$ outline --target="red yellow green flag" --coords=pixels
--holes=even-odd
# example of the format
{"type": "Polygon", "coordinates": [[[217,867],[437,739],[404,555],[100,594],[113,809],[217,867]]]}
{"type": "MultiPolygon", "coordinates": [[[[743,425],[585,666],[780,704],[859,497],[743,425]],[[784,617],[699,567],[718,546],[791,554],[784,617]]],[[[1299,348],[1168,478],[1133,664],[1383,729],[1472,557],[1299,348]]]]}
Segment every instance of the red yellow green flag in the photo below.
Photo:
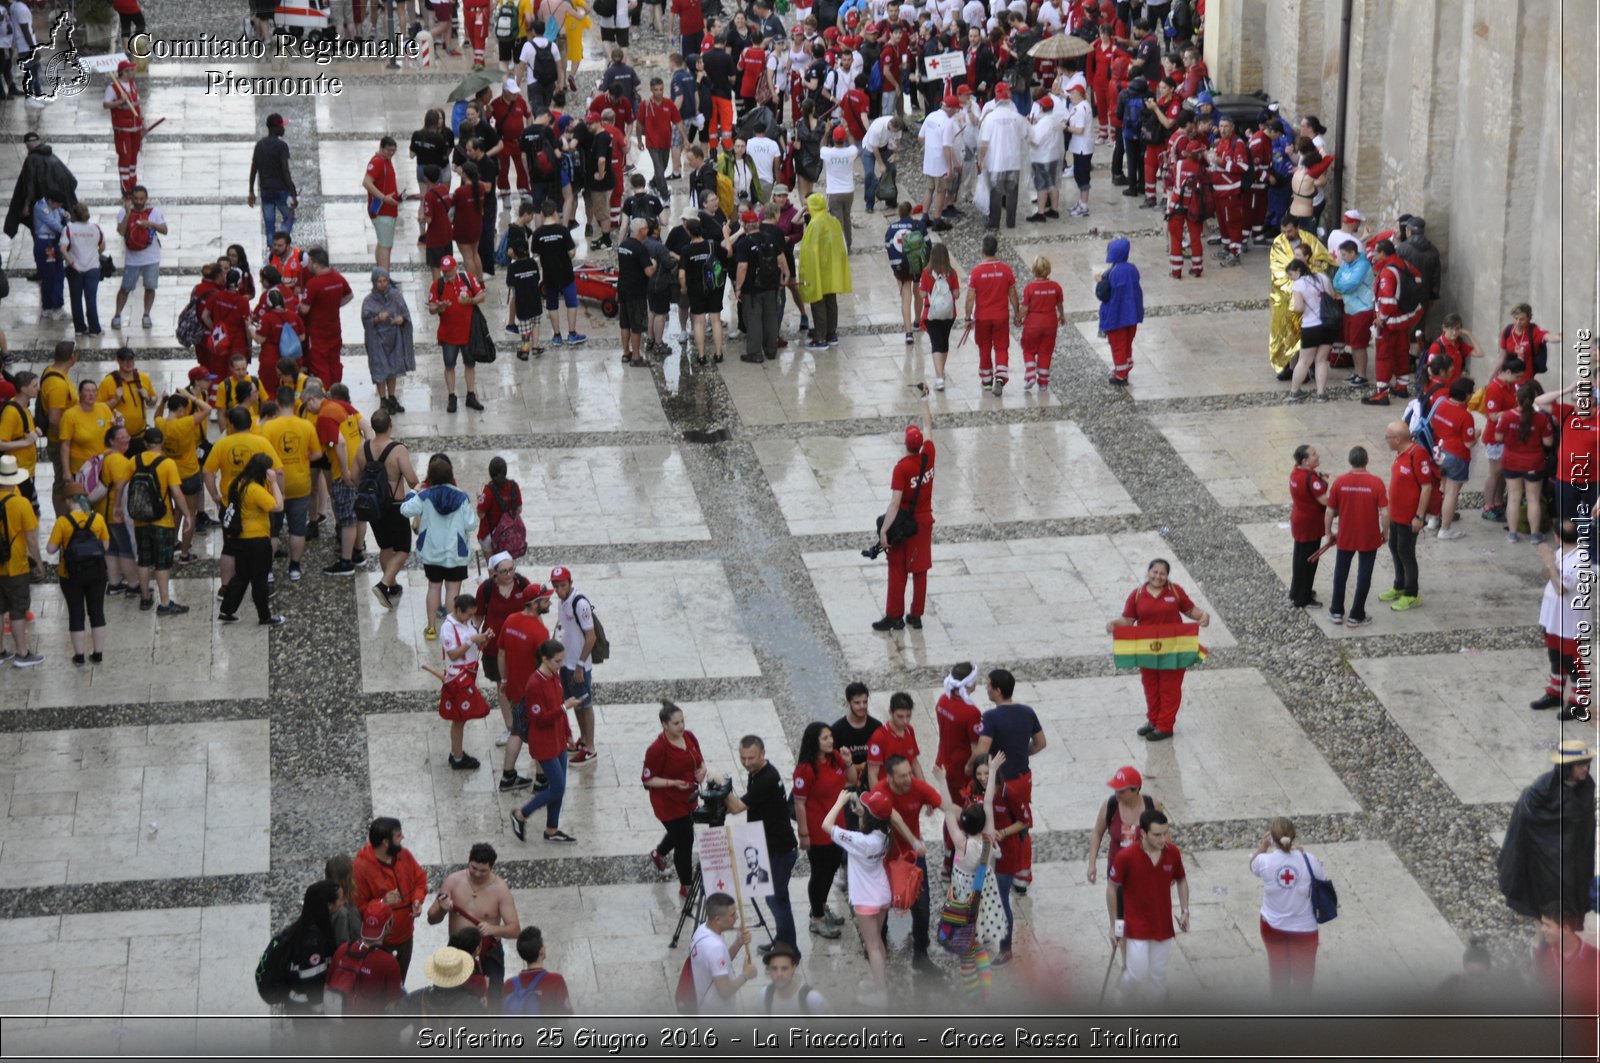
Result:
{"type": "Polygon", "coordinates": [[[1199,643],[1199,624],[1190,623],[1173,625],[1131,625],[1114,628],[1114,657],[1118,669],[1144,668],[1158,670],[1184,669],[1205,660],[1208,651],[1199,643]]]}

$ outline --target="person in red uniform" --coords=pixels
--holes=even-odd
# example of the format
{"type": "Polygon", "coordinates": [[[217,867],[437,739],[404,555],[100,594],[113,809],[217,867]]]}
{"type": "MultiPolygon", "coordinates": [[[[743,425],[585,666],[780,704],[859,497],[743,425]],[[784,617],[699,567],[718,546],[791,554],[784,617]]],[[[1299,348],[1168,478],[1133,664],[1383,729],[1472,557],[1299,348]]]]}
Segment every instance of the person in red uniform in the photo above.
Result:
{"type": "Polygon", "coordinates": [[[1578,937],[1584,922],[1583,915],[1569,909],[1563,909],[1559,901],[1550,903],[1541,915],[1537,941],[1533,955],[1534,967],[1545,989],[1560,996],[1560,1010],[1563,1015],[1563,1055],[1596,1058],[1596,1015],[1600,1010],[1600,952],[1578,937]]]}
{"type": "MultiPolygon", "coordinates": [[[[532,116],[531,108],[519,90],[515,79],[509,77],[502,86],[502,94],[491,102],[490,109],[491,121],[504,144],[518,145],[523,131],[532,116]]],[[[501,193],[509,192],[511,168],[514,164],[517,176],[517,192],[522,195],[528,195],[531,188],[525,154],[518,149],[503,153],[511,156],[511,165],[499,165],[496,186],[501,193]]]]}
{"type": "Polygon", "coordinates": [[[1239,266],[1245,238],[1245,205],[1242,181],[1250,166],[1249,150],[1243,140],[1236,136],[1234,120],[1226,116],[1219,118],[1217,137],[1208,159],[1218,225],[1227,255],[1221,264],[1225,266],[1239,266]]]}
{"type": "MultiPolygon", "coordinates": [[[[840,116],[844,122],[852,143],[859,145],[864,138],[871,106],[870,98],[864,90],[852,84],[839,101],[838,108],[840,116]]],[[[875,204],[868,204],[869,208],[875,204]]]]}
{"type": "Polygon", "coordinates": [[[260,344],[258,373],[265,396],[276,397],[280,379],[277,370],[283,331],[288,328],[304,345],[305,327],[298,314],[287,307],[282,292],[275,287],[263,295],[264,308],[258,308],[258,316],[252,318],[249,324],[255,339],[260,344]]]}
{"type": "MultiPolygon", "coordinates": [[[[926,601],[927,575],[932,563],[931,552],[933,524],[932,499],[937,449],[917,425],[909,425],[905,433],[905,446],[908,453],[897,462],[892,475],[890,500],[880,525],[878,549],[887,552],[889,573],[885,616],[871,625],[877,631],[902,630],[908,622],[913,629],[920,629],[926,601]],[[904,512],[914,521],[915,531],[903,540],[890,543],[890,532],[904,512]],[[908,575],[912,584],[912,599],[909,614],[905,610],[905,587],[908,575]]],[[[925,420],[931,424],[931,414],[925,413],[925,420]]],[[[923,384],[926,411],[926,392],[923,384]]]]}
{"type": "Polygon", "coordinates": [[[297,317],[300,293],[296,285],[285,281],[280,271],[274,266],[266,265],[259,272],[261,283],[261,292],[257,299],[251,315],[252,322],[258,326],[269,308],[268,295],[273,291],[279,292],[282,300],[283,308],[297,317]]]}
{"type": "Polygon", "coordinates": [[[211,359],[207,368],[220,377],[226,376],[232,355],[243,355],[247,360],[250,356],[250,340],[246,325],[246,321],[251,311],[249,300],[241,291],[244,274],[242,270],[235,268],[227,270],[222,288],[214,293],[207,299],[201,312],[202,321],[212,330],[208,346],[211,359]]]}
{"type": "Polygon", "coordinates": [[[131,195],[133,187],[138,184],[137,165],[145,130],[141,102],[134,79],[135,63],[125,59],[118,63],[115,78],[104,93],[103,108],[110,111],[120,187],[124,196],[131,195]]]}
{"type": "MultiPolygon", "coordinates": [[[[577,840],[560,829],[559,822],[566,785],[568,748],[573,736],[568,711],[581,703],[577,697],[565,697],[561,674],[565,651],[560,640],[549,639],[538,648],[539,664],[529,678],[521,700],[523,711],[519,720],[519,737],[525,737],[530,755],[539,765],[548,785],[512,814],[512,830],[520,841],[525,841],[527,819],[541,807],[547,812],[543,837],[546,842],[570,843],[577,840]]],[[[508,743],[508,763],[514,763],[513,747],[508,743]]]]}
{"type": "MultiPolygon", "coordinates": [[[[1166,814],[1150,809],[1141,814],[1139,844],[1124,847],[1115,857],[1108,875],[1108,907],[1119,903],[1123,912],[1124,967],[1120,994],[1126,1004],[1128,996],[1143,996],[1148,1004],[1160,1005],[1165,1001],[1167,969],[1175,936],[1171,897],[1173,884],[1177,885],[1180,910],[1176,925],[1186,933],[1189,928],[1189,893],[1186,873],[1178,847],[1170,841],[1170,826],[1166,814]]],[[[1113,936],[1117,936],[1116,918],[1112,918],[1113,936]]]]}
{"type": "Polygon", "coordinates": [[[1429,416],[1429,422],[1435,441],[1435,454],[1443,480],[1443,505],[1438,538],[1445,540],[1462,538],[1467,533],[1453,526],[1460,492],[1469,476],[1472,449],[1478,439],[1475,417],[1466,404],[1476,387],[1473,379],[1462,377],[1450,385],[1445,399],[1434,406],[1429,416]]]}
{"type": "Polygon", "coordinates": [[[1393,585],[1378,595],[1380,601],[1388,602],[1393,611],[1406,611],[1421,604],[1416,543],[1422,532],[1439,479],[1439,471],[1426,448],[1414,440],[1407,424],[1393,421],[1386,429],[1386,442],[1396,456],[1392,464],[1388,492],[1388,543],[1394,570],[1393,585]]]}
{"type": "Polygon", "coordinates": [[[1322,543],[1328,483],[1318,471],[1321,455],[1310,444],[1300,444],[1294,451],[1294,467],[1291,473],[1289,488],[1291,499],[1290,531],[1293,542],[1292,574],[1289,595],[1291,603],[1296,608],[1319,607],[1323,604],[1315,596],[1314,585],[1318,562],[1311,559],[1322,543]]]}
{"type": "Polygon", "coordinates": [[[665,836],[649,855],[657,871],[665,871],[670,853],[680,884],[680,897],[687,897],[693,878],[694,835],[692,814],[698,805],[698,785],[706,779],[707,773],[700,747],[693,733],[685,729],[682,710],[670,701],[664,701],[658,716],[662,732],[645,753],[641,778],[649,793],[653,813],[665,829],[665,836]]]}
{"type": "Polygon", "coordinates": [[[740,77],[738,94],[741,113],[755,106],[757,86],[762,74],[766,72],[768,56],[758,33],[752,35],[751,44],[742,51],[737,61],[740,77]]]}
{"type": "Polygon", "coordinates": [[[887,761],[896,756],[903,757],[909,761],[913,776],[919,780],[925,779],[919,762],[920,750],[912,723],[915,709],[911,695],[903,691],[891,694],[889,718],[869,739],[867,750],[867,789],[875,788],[884,775],[887,761]]]}
{"type": "MultiPolygon", "coordinates": [[[[1175,625],[1190,620],[1204,627],[1210,624],[1210,614],[1196,605],[1181,586],[1170,581],[1170,562],[1157,557],[1148,564],[1145,583],[1130,593],[1121,615],[1107,623],[1106,629],[1109,634],[1119,627],[1134,625],[1175,625]]],[[[1171,738],[1181,704],[1184,669],[1140,669],[1147,708],[1147,722],[1136,731],[1149,741],[1162,741],[1171,738]]]]}
{"type": "MultiPolygon", "coordinates": [[[[971,662],[961,662],[954,666],[943,682],[943,691],[934,708],[939,730],[939,739],[935,765],[945,779],[946,792],[957,805],[963,804],[963,794],[971,785],[966,769],[974,754],[983,716],[972,695],[978,680],[978,671],[971,662]]],[[[947,878],[953,858],[953,841],[947,829],[944,835],[945,852],[944,863],[947,878]]]]}
{"type": "Polygon", "coordinates": [[[1554,423],[1546,412],[1536,409],[1535,402],[1542,390],[1536,381],[1529,381],[1517,389],[1514,403],[1489,420],[1484,437],[1485,444],[1503,446],[1501,466],[1506,488],[1505,525],[1508,541],[1519,541],[1520,517],[1525,496],[1532,541],[1536,544],[1544,542],[1545,537],[1539,530],[1543,522],[1543,497],[1542,482],[1546,477],[1548,449],[1554,445],[1554,423]]]}
{"type": "MultiPolygon", "coordinates": [[[[1011,904],[1012,892],[1025,895],[1028,883],[1021,880],[1023,875],[1031,876],[1032,847],[1031,840],[1031,809],[1027,806],[1016,806],[1006,786],[996,783],[997,788],[992,808],[993,818],[992,827],[999,836],[999,851],[994,868],[1001,904],[1006,916],[1006,936],[1001,940],[999,951],[990,961],[997,966],[1010,962],[1014,922],[1011,904]]],[[[962,790],[957,803],[962,808],[983,802],[990,783],[993,766],[987,754],[974,761],[972,778],[962,790]]],[[[995,759],[1003,765],[1004,755],[999,753],[995,759]]]]}
{"type": "MultiPolygon", "coordinates": [[[[489,637],[481,646],[482,658],[481,671],[496,687],[496,694],[505,728],[495,745],[506,746],[516,728],[511,706],[526,684],[526,672],[521,685],[509,686],[501,663],[499,638],[508,619],[522,610],[526,594],[532,589],[529,580],[515,571],[515,561],[509,553],[503,551],[492,554],[488,560],[489,577],[481,581],[475,592],[476,606],[474,621],[489,637]]],[[[502,788],[510,791],[516,773],[508,770],[502,788]]],[[[507,758],[507,770],[514,766],[515,755],[507,758]]]]}
{"type": "Polygon", "coordinates": [[[293,246],[290,233],[278,233],[273,236],[269,251],[267,265],[274,267],[279,272],[282,282],[294,288],[297,293],[303,290],[305,279],[304,257],[299,249],[293,246]]]}
{"type": "Polygon", "coordinates": [[[1112,134],[1112,120],[1117,95],[1112,91],[1113,69],[1116,60],[1121,51],[1116,44],[1113,27],[1103,23],[1099,28],[1099,35],[1088,56],[1086,72],[1091,89],[1095,112],[1098,118],[1097,144],[1108,142],[1112,134]]]}
{"type": "Polygon", "coordinates": [[[835,878],[843,863],[845,853],[834,843],[830,832],[821,825],[844,788],[856,785],[857,770],[849,753],[836,747],[832,728],[820,721],[813,721],[806,727],[800,744],[792,787],[800,850],[807,852],[811,870],[808,885],[810,932],[814,937],[839,938],[843,921],[830,913],[826,902],[835,878]]]}
{"type": "Polygon", "coordinates": [[[545,965],[547,952],[542,932],[538,927],[524,926],[518,935],[516,949],[525,966],[523,970],[503,984],[502,1009],[504,1014],[543,1015],[569,1015],[573,1013],[568,986],[561,974],[548,970],[545,965]],[[531,995],[538,1002],[523,1001],[531,995]]]}
{"type": "Polygon", "coordinates": [[[1409,396],[1410,368],[1408,364],[1409,337],[1422,315],[1421,303],[1403,314],[1398,301],[1402,271],[1409,271],[1418,286],[1422,283],[1414,268],[1399,256],[1392,241],[1384,238],[1373,243],[1375,282],[1375,339],[1374,394],[1360,400],[1367,405],[1387,405],[1390,393],[1403,398],[1409,396]]]}
{"type": "Polygon", "coordinates": [[[898,755],[889,757],[885,764],[885,776],[868,792],[887,796],[902,822],[895,824],[885,861],[914,857],[923,874],[921,892],[911,909],[913,931],[914,965],[919,971],[936,970],[928,954],[930,944],[928,922],[930,908],[925,845],[921,838],[921,817],[924,809],[943,812],[944,800],[937,790],[913,773],[912,761],[898,755]]]}
{"type": "Polygon", "coordinates": [[[1041,255],[1035,258],[1031,266],[1033,277],[1025,286],[1020,298],[1021,307],[1016,319],[1020,331],[1020,344],[1024,358],[1024,391],[1031,391],[1036,384],[1042,391],[1049,388],[1052,361],[1059,328],[1065,325],[1064,294],[1060,284],[1050,278],[1051,264],[1049,257],[1041,255]]]}
{"type": "Polygon", "coordinates": [[[1565,388],[1538,396],[1536,406],[1549,409],[1561,429],[1555,470],[1552,479],[1555,490],[1555,522],[1572,520],[1578,530],[1580,542],[1595,558],[1594,516],[1597,494],[1596,484],[1600,481],[1600,421],[1597,421],[1591,380],[1583,378],[1565,388]]]}
{"type": "Polygon", "coordinates": [[[1257,121],[1250,130],[1247,140],[1248,159],[1250,170],[1250,186],[1247,193],[1246,219],[1252,244],[1258,246],[1270,246],[1271,240],[1265,230],[1268,196],[1268,176],[1271,170],[1273,151],[1271,134],[1257,121]]]}
{"type": "Polygon", "coordinates": [[[485,67],[485,52],[491,14],[490,0],[462,0],[463,22],[472,52],[472,71],[482,71],[485,67]]]}
{"type": "MultiPolygon", "coordinates": [[[[217,263],[206,263],[201,269],[201,278],[191,291],[190,302],[196,306],[203,319],[207,303],[221,291],[222,269],[217,263]]],[[[197,362],[212,376],[219,377],[226,374],[225,361],[222,369],[213,368],[218,360],[213,353],[209,329],[196,344],[194,350],[197,362]]]]}
{"type": "Polygon", "coordinates": [[[651,78],[650,95],[640,105],[638,126],[638,142],[651,158],[653,173],[650,186],[664,199],[668,194],[667,175],[671,168],[669,163],[675,131],[681,143],[688,143],[682,115],[674,102],[666,96],[664,80],[660,78],[651,78]]]}
{"type": "Polygon", "coordinates": [[[1176,132],[1182,113],[1182,100],[1175,91],[1175,83],[1171,77],[1162,77],[1156,83],[1155,95],[1146,100],[1146,109],[1152,116],[1153,126],[1161,131],[1158,139],[1148,140],[1144,157],[1144,180],[1145,200],[1146,206],[1155,206],[1157,201],[1157,180],[1166,155],[1165,151],[1169,138],[1182,135],[1176,132]]]}
{"type": "MultiPolygon", "coordinates": [[[[329,963],[326,992],[339,994],[341,1001],[340,1013],[350,1015],[378,1015],[406,994],[398,961],[380,946],[391,927],[392,911],[382,900],[372,900],[362,910],[363,920],[359,939],[341,944],[329,963]]],[[[354,904],[353,898],[346,903],[354,904]]]]}
{"type": "Polygon", "coordinates": [[[1525,366],[1523,378],[1518,383],[1531,379],[1539,370],[1539,362],[1545,361],[1548,366],[1547,346],[1549,342],[1561,343],[1562,335],[1558,332],[1552,333],[1533,323],[1531,305],[1523,302],[1512,309],[1512,321],[1502,331],[1498,359],[1514,354],[1521,358],[1525,366]]]}
{"type": "Polygon", "coordinates": [[[972,328],[978,348],[980,388],[1001,395],[1009,377],[1010,321],[1020,313],[1020,301],[1013,272],[1009,266],[998,258],[998,237],[992,232],[983,237],[981,261],[973,267],[968,280],[965,315],[972,328]]]}
{"type": "Polygon", "coordinates": [[[401,200],[392,159],[397,150],[397,144],[393,137],[380,137],[379,147],[366,166],[362,182],[368,197],[367,213],[373,224],[376,238],[375,264],[386,271],[390,265],[399,208],[401,200]]]}
{"type": "Polygon", "coordinates": [[[1194,140],[1185,142],[1167,189],[1166,217],[1169,243],[1169,272],[1174,279],[1182,277],[1184,236],[1187,232],[1190,272],[1193,277],[1202,277],[1204,264],[1203,224],[1204,215],[1202,182],[1206,180],[1201,161],[1205,150],[1202,141],[1194,140]]]}
{"type": "Polygon", "coordinates": [[[1386,541],[1384,513],[1388,504],[1387,492],[1382,481],[1367,471],[1368,455],[1364,447],[1356,446],[1350,450],[1348,459],[1351,470],[1334,480],[1328,491],[1324,536],[1338,545],[1330,619],[1335,625],[1360,626],[1370,623],[1365,607],[1376,552],[1386,541]],[[1345,612],[1347,581],[1352,560],[1356,560],[1358,568],[1355,592],[1348,618],[1345,612]],[[1338,528],[1336,536],[1334,529],[1336,517],[1338,528]]]}
{"type": "Polygon", "coordinates": [[[1441,334],[1427,347],[1424,364],[1430,363],[1433,357],[1444,355],[1452,359],[1452,369],[1445,379],[1447,385],[1466,373],[1468,360],[1476,351],[1476,342],[1469,331],[1465,329],[1463,320],[1459,314],[1451,314],[1444,317],[1441,334]]]}
{"type": "Polygon", "coordinates": [[[326,388],[342,381],[342,331],[339,310],[353,299],[353,291],[343,276],[331,267],[326,249],[314,246],[306,251],[306,272],[310,275],[304,285],[304,296],[298,309],[306,321],[307,330],[305,368],[310,375],[317,377],[326,388]]]}

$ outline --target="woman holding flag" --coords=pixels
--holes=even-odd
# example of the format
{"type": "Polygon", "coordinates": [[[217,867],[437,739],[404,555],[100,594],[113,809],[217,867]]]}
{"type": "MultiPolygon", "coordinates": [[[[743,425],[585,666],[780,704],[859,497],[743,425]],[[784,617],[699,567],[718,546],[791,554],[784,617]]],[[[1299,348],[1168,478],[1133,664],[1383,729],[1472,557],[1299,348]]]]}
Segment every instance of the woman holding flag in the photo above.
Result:
{"type": "Polygon", "coordinates": [[[1115,660],[1119,668],[1139,667],[1147,705],[1147,721],[1136,733],[1150,741],[1161,741],[1171,738],[1181,701],[1183,677],[1188,666],[1203,660],[1206,653],[1199,643],[1197,627],[1209,626],[1210,614],[1196,606],[1182,587],[1170,581],[1170,563],[1159,557],[1148,564],[1146,582],[1128,596],[1122,615],[1108,622],[1107,631],[1115,637],[1115,660]]]}

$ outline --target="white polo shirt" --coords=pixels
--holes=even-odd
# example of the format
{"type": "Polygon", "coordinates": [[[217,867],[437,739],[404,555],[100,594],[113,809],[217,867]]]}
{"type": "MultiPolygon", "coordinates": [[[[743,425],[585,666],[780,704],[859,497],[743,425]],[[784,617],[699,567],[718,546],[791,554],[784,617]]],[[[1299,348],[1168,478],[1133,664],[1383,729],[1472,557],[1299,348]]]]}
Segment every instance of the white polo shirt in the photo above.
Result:
{"type": "Polygon", "coordinates": [[[820,152],[822,160],[826,194],[830,195],[854,193],[855,188],[855,163],[859,152],[857,148],[848,145],[824,147],[820,152]]]}

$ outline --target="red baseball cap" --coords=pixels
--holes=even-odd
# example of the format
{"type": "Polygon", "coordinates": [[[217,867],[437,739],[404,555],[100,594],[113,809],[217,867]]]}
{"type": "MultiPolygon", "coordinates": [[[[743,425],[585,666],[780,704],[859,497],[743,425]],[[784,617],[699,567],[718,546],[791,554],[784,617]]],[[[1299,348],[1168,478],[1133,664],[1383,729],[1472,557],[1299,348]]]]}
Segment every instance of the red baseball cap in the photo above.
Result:
{"type": "Polygon", "coordinates": [[[1003,83],[996,86],[994,94],[995,99],[1002,99],[1009,100],[1011,97],[1011,90],[1007,84],[1003,83]]]}
{"type": "Polygon", "coordinates": [[[547,598],[554,595],[554,589],[546,584],[530,584],[524,590],[521,600],[524,606],[531,604],[541,598],[547,598]]]}
{"type": "Polygon", "coordinates": [[[755,224],[759,223],[761,219],[761,215],[757,212],[753,210],[746,210],[740,214],[740,222],[747,224],[755,224]]]}
{"type": "Polygon", "coordinates": [[[191,383],[204,381],[208,382],[218,379],[215,375],[209,372],[207,368],[203,366],[193,366],[188,373],[188,378],[191,383]]]}
{"type": "Polygon", "coordinates": [[[920,450],[924,441],[923,433],[917,425],[908,425],[905,431],[905,444],[909,450],[920,450]]]}
{"type": "Polygon", "coordinates": [[[970,96],[972,93],[971,86],[963,84],[958,86],[956,90],[958,96],[970,96]]]}
{"type": "Polygon", "coordinates": [[[562,581],[572,582],[572,575],[569,568],[563,566],[556,566],[551,570],[550,577],[551,584],[562,581]]]}
{"type": "Polygon", "coordinates": [[[440,260],[440,268],[442,272],[449,273],[457,268],[458,262],[454,256],[446,255],[440,260]]]}
{"type": "Polygon", "coordinates": [[[942,106],[954,109],[959,109],[961,105],[958,97],[955,94],[947,93],[943,96],[942,106]]]}
{"type": "Polygon", "coordinates": [[[863,795],[861,799],[862,803],[875,818],[882,820],[888,820],[893,812],[893,802],[885,792],[873,790],[863,795]]]}
{"type": "Polygon", "coordinates": [[[803,26],[799,25],[795,25],[790,32],[792,37],[804,38],[805,34],[805,30],[803,26]]]}
{"type": "Polygon", "coordinates": [[[365,939],[380,940],[385,936],[392,917],[392,909],[384,901],[375,899],[369,902],[362,911],[363,917],[361,936],[365,939]]]}
{"type": "Polygon", "coordinates": [[[1117,790],[1128,788],[1142,788],[1142,776],[1134,766],[1126,765],[1119,768],[1107,783],[1108,787],[1117,790]]]}
{"type": "Polygon", "coordinates": [[[601,112],[589,111],[585,116],[585,121],[589,123],[599,122],[603,121],[601,112]]]}
{"type": "Polygon", "coordinates": [[[118,74],[130,69],[135,69],[135,64],[131,61],[127,60],[123,60],[118,63],[116,69],[118,74]]]}
{"type": "Polygon", "coordinates": [[[1054,98],[1047,94],[1037,101],[1040,108],[1045,111],[1050,111],[1054,109],[1054,98]]]}
{"type": "Polygon", "coordinates": [[[833,131],[833,140],[837,143],[842,143],[846,141],[848,137],[846,129],[842,126],[837,126],[833,131]]]}

